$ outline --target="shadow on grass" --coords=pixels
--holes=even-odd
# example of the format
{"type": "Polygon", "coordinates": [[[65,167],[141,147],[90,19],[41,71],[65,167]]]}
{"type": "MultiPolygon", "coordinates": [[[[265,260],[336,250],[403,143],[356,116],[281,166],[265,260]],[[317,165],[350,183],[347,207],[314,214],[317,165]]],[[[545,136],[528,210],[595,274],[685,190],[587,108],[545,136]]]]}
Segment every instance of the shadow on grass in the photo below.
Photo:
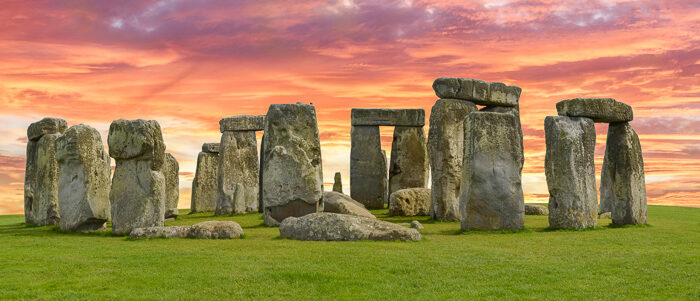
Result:
{"type": "Polygon", "coordinates": [[[604,227],[607,228],[615,229],[622,228],[644,228],[653,227],[653,225],[649,224],[628,224],[622,225],[612,224],[612,223],[604,227]]]}

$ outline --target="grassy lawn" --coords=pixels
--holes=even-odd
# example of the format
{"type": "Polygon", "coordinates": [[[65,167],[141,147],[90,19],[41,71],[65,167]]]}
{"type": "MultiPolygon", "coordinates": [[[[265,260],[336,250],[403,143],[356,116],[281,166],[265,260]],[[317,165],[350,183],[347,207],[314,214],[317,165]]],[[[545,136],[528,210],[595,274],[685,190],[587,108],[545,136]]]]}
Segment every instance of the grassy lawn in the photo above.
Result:
{"type": "MultiPolygon", "coordinates": [[[[280,239],[278,229],[264,227],[259,213],[218,218],[209,213],[187,215],[182,211],[179,219],[165,225],[185,225],[207,220],[235,220],[245,229],[245,239],[229,240],[155,239],[147,240],[132,240],[107,233],[91,234],[62,233],[55,227],[25,227],[22,216],[0,216],[0,299],[171,299],[234,298],[287,300],[294,299],[468,299],[472,298],[515,299],[700,299],[700,208],[649,206],[649,226],[609,227],[610,220],[600,220],[598,228],[583,231],[547,230],[547,216],[526,216],[526,230],[515,232],[459,232],[459,223],[433,223],[424,217],[416,218],[425,225],[421,242],[308,242],[280,239]]],[[[382,219],[394,222],[409,222],[414,218],[389,218],[386,210],[375,210],[375,214],[382,219]]]]}

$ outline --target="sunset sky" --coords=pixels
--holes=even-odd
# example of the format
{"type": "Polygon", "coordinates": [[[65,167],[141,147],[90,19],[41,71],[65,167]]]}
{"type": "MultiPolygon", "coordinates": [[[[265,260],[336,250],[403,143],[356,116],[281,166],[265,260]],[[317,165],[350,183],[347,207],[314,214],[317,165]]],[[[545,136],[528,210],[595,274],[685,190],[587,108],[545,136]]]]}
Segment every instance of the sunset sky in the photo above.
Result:
{"type": "MultiPolygon", "coordinates": [[[[203,142],[219,142],[218,120],[229,115],[264,114],[271,103],[311,102],[316,106],[322,144],[324,180],[331,183],[335,171],[341,171],[349,192],[350,108],[425,108],[427,116],[436,99],[430,84],[439,76],[467,77],[518,85],[523,89],[520,104],[526,156],[523,180],[526,201],[547,201],[548,195],[544,173],[544,117],[556,114],[555,102],[572,97],[612,97],[634,107],[633,125],[640,137],[645,161],[648,203],[700,207],[700,1],[504,1],[364,1],[356,0],[324,1],[3,1],[0,14],[0,214],[22,213],[27,125],[45,116],[62,117],[71,125],[84,123],[99,129],[105,142],[109,125],[113,119],[155,119],[161,124],[167,149],[180,161],[180,208],[189,208],[190,188],[197,156],[203,142]]],[[[607,124],[597,124],[596,163],[599,177],[604,152],[607,124]]],[[[383,147],[389,152],[393,128],[383,128],[383,147]]]]}

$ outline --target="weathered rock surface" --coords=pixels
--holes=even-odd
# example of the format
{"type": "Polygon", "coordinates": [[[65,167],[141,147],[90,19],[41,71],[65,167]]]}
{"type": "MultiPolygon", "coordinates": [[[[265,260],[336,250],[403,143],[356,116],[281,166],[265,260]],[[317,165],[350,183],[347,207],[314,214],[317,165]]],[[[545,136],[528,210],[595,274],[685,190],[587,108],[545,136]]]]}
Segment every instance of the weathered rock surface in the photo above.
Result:
{"type": "Polygon", "coordinates": [[[215,211],[217,202],[219,157],[218,152],[200,152],[198,156],[195,174],[192,185],[191,208],[191,212],[215,211]]]}
{"type": "Polygon", "coordinates": [[[641,147],[638,136],[631,126],[626,123],[613,123],[609,125],[604,162],[601,177],[601,212],[610,211],[612,215],[612,222],[619,225],[624,224],[643,224],[647,222],[647,210],[646,189],[644,173],[644,165],[641,147]]]}
{"type": "Polygon", "coordinates": [[[460,221],[459,202],[459,190],[461,182],[463,158],[463,121],[469,113],[477,110],[476,105],[468,101],[453,99],[439,99],[432,108],[430,118],[430,126],[427,146],[430,159],[430,165],[432,189],[430,215],[432,219],[443,221],[460,221]]]}
{"type": "Polygon", "coordinates": [[[222,134],[219,158],[218,192],[217,197],[216,215],[231,214],[235,214],[258,211],[259,181],[259,172],[257,146],[256,136],[254,131],[227,131],[222,134]]]}
{"type": "Polygon", "coordinates": [[[412,127],[396,126],[394,130],[391,156],[389,172],[389,194],[401,189],[410,188],[419,188],[427,186],[429,177],[429,165],[427,153],[427,145],[425,133],[422,127],[412,127]]]}
{"type": "Polygon", "coordinates": [[[353,108],[351,111],[351,125],[356,126],[401,126],[422,127],[425,123],[425,111],[422,109],[373,109],[353,108]]]}
{"type": "Polygon", "coordinates": [[[633,120],[633,113],[632,109],[629,105],[619,102],[612,98],[575,98],[561,101],[556,104],[557,111],[559,116],[580,117],[586,117],[591,119],[595,122],[607,123],[618,122],[627,122],[633,120]]]}
{"type": "Polygon", "coordinates": [[[597,198],[594,159],[595,137],[595,128],[592,119],[561,116],[548,116],[545,120],[546,153],[545,160],[545,172],[550,195],[549,204],[549,223],[551,228],[583,228],[596,226],[597,220],[597,198]]]}
{"type": "Polygon", "coordinates": [[[298,104],[274,104],[270,105],[265,121],[265,130],[262,168],[263,172],[263,198],[264,210],[263,214],[267,219],[279,222],[289,217],[302,216],[311,213],[323,211],[323,183],[321,149],[315,109],[313,105],[297,103],[298,104]]]}
{"type": "MultiPolygon", "coordinates": [[[[490,106],[486,106],[478,111],[488,112],[507,113],[514,115],[516,118],[519,137],[519,141],[522,149],[523,149],[523,135],[520,118],[519,109],[519,104],[514,107],[490,106]]],[[[521,163],[521,171],[524,164],[524,154],[523,152],[521,163]]]]}
{"type": "Polygon", "coordinates": [[[165,211],[164,219],[172,218],[176,218],[178,215],[179,189],[179,164],[173,155],[169,153],[166,153],[164,163],[161,169],[165,180],[166,188],[165,211]]]}
{"type": "Polygon", "coordinates": [[[142,238],[187,238],[210,239],[227,239],[238,238],[243,235],[243,231],[238,223],[231,221],[206,221],[190,226],[176,226],[162,227],[164,226],[153,227],[137,228],[131,231],[130,237],[135,239],[142,238]]]}
{"type": "Polygon", "coordinates": [[[461,99],[470,101],[478,105],[493,106],[503,106],[512,107],[517,105],[521,92],[521,88],[516,86],[509,86],[499,82],[487,82],[476,79],[460,78],[442,77],[435,80],[433,84],[433,88],[437,96],[444,99],[461,99]]]}
{"type": "Polygon", "coordinates": [[[203,143],[202,148],[202,152],[210,153],[214,153],[218,154],[220,151],[220,143],[203,143]]]}
{"type": "Polygon", "coordinates": [[[399,225],[371,218],[324,212],[309,214],[298,218],[292,217],[285,219],[281,224],[279,228],[281,237],[303,240],[320,241],[352,241],[365,239],[370,240],[393,241],[393,240],[412,241],[416,241],[421,239],[421,235],[417,230],[403,227],[399,225]]]}
{"type": "Polygon", "coordinates": [[[56,139],[56,155],[59,168],[58,181],[58,200],[61,211],[60,228],[65,231],[92,231],[104,229],[110,217],[110,206],[109,195],[111,170],[110,165],[110,159],[104,148],[101,137],[98,131],[92,127],[80,124],[71,127],[56,139]]]}
{"type": "Polygon", "coordinates": [[[39,140],[43,136],[49,134],[58,134],[62,133],[66,130],[67,126],[67,122],[63,119],[58,118],[46,117],[39,121],[33,123],[28,127],[27,132],[28,139],[31,141],[35,141],[39,140]]]}
{"type": "Polygon", "coordinates": [[[33,223],[32,214],[32,207],[34,199],[34,187],[36,180],[36,168],[37,142],[29,140],[27,143],[26,152],[25,179],[24,177],[24,208],[25,224],[33,223]]]}
{"type": "Polygon", "coordinates": [[[351,126],[351,133],[350,184],[350,194],[352,198],[363,204],[368,208],[383,208],[386,198],[386,193],[388,185],[386,156],[381,149],[380,132],[378,126],[351,126]]]}
{"type": "Polygon", "coordinates": [[[160,126],[155,120],[126,120],[120,119],[112,122],[108,138],[109,154],[116,162],[110,193],[112,228],[113,233],[120,234],[128,234],[135,228],[159,226],[163,225],[165,210],[166,184],[161,168],[165,159],[164,145],[160,126]]]}
{"type": "Polygon", "coordinates": [[[540,205],[526,204],[524,205],[525,215],[548,215],[549,213],[547,207],[540,205]]]}
{"type": "Polygon", "coordinates": [[[419,222],[415,220],[413,220],[410,225],[410,227],[416,229],[421,230],[419,229],[424,229],[424,226],[419,222]]]}
{"type": "Polygon", "coordinates": [[[340,172],[336,172],[334,178],[333,191],[341,193],[343,193],[342,184],[342,179],[341,174],[340,172]]]}
{"type": "MultiPolygon", "coordinates": [[[[30,182],[29,203],[31,222],[39,226],[59,224],[60,219],[60,215],[58,195],[58,164],[56,154],[55,141],[62,135],[57,133],[55,134],[46,134],[42,136],[36,141],[34,153],[33,168],[30,182]]],[[[27,200],[27,193],[25,190],[25,200],[27,200]]],[[[30,152],[28,144],[28,153],[30,152]]]]}
{"type": "Polygon", "coordinates": [[[599,214],[598,218],[601,219],[611,219],[612,217],[612,216],[611,212],[601,212],[603,213],[599,214]]]}
{"type": "Polygon", "coordinates": [[[358,216],[362,216],[372,218],[377,218],[369,211],[360,203],[354,200],[350,197],[344,194],[337,192],[330,192],[326,191],[328,192],[324,192],[324,212],[353,215],[358,216]]]}
{"type": "Polygon", "coordinates": [[[424,216],[429,215],[430,211],[431,197],[431,189],[427,188],[408,188],[395,191],[390,195],[389,206],[389,216],[424,216]]]}
{"type": "Polygon", "coordinates": [[[515,116],[511,114],[490,112],[472,112],[464,121],[464,158],[460,200],[461,226],[463,230],[477,229],[482,230],[507,229],[522,229],[524,225],[524,198],[521,183],[520,165],[522,153],[519,141],[520,137],[515,116]]]}
{"type": "Polygon", "coordinates": [[[228,117],[220,120],[220,132],[223,133],[226,131],[260,131],[264,129],[265,115],[237,115],[235,116],[228,117]]]}

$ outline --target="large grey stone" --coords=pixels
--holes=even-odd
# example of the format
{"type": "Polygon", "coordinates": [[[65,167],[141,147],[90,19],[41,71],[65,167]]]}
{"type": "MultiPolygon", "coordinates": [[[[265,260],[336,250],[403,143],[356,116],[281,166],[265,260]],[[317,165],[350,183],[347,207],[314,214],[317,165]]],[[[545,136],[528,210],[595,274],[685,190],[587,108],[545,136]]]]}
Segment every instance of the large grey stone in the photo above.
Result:
{"type": "Polygon", "coordinates": [[[36,141],[44,135],[49,134],[58,134],[62,133],[66,130],[67,126],[67,122],[63,119],[50,117],[46,117],[38,121],[33,123],[28,127],[27,132],[28,139],[31,141],[36,141]]]}
{"type": "Polygon", "coordinates": [[[270,105],[265,122],[263,166],[263,192],[264,216],[269,223],[280,222],[289,217],[300,216],[323,210],[323,182],[321,149],[315,109],[313,105],[297,103],[298,104],[274,104],[270,105]]]}
{"type": "Polygon", "coordinates": [[[265,115],[237,115],[235,116],[228,117],[220,120],[220,130],[223,134],[226,131],[260,131],[264,129],[265,115]]]}
{"type": "Polygon", "coordinates": [[[341,214],[323,212],[310,214],[299,218],[291,217],[284,220],[279,227],[281,237],[303,240],[318,241],[345,241],[368,240],[393,241],[393,240],[412,241],[416,241],[421,239],[421,235],[417,230],[403,227],[399,225],[372,218],[341,214]]]}
{"type": "MultiPolygon", "coordinates": [[[[520,117],[519,110],[519,104],[514,107],[490,106],[483,107],[479,111],[487,112],[508,113],[513,115],[516,117],[518,134],[519,134],[519,140],[522,150],[523,148],[523,134],[520,117]]],[[[521,171],[524,164],[524,151],[522,155],[521,166],[521,171]]]]}
{"type": "Polygon", "coordinates": [[[514,115],[505,113],[485,112],[472,112],[464,121],[464,148],[463,167],[460,202],[461,226],[463,230],[477,229],[482,230],[507,229],[522,229],[524,225],[524,198],[521,183],[520,165],[522,153],[520,145],[516,119],[514,115]]]}
{"type": "Polygon", "coordinates": [[[216,215],[231,214],[237,214],[258,211],[259,177],[259,172],[257,146],[256,136],[254,131],[227,131],[222,134],[219,154],[218,183],[217,187],[218,191],[217,198],[216,215]]]}
{"type": "Polygon", "coordinates": [[[336,172],[334,178],[333,191],[341,193],[343,193],[342,182],[341,172],[336,172]]]}
{"type": "Polygon", "coordinates": [[[645,224],[647,220],[647,210],[646,189],[644,173],[644,165],[641,147],[638,136],[628,122],[610,124],[608,130],[605,154],[601,177],[601,212],[611,211],[613,224],[645,224]]]}
{"type": "Polygon", "coordinates": [[[89,126],[80,124],[72,126],[65,131],[63,135],[56,140],[56,155],[59,168],[58,183],[58,198],[61,217],[60,222],[60,228],[65,231],[92,231],[104,229],[110,217],[110,206],[109,195],[111,170],[110,165],[111,161],[103,145],[100,133],[95,129],[89,126]]]}
{"type": "Polygon", "coordinates": [[[238,223],[231,221],[205,221],[189,226],[173,226],[165,227],[161,226],[137,228],[130,232],[130,237],[134,239],[149,238],[186,238],[209,239],[228,239],[239,238],[244,234],[242,228],[238,223]]]}
{"type": "Polygon", "coordinates": [[[220,151],[220,143],[203,143],[202,148],[202,152],[210,153],[214,153],[218,154],[220,151]]]}
{"type": "Polygon", "coordinates": [[[469,113],[477,110],[476,105],[468,101],[453,99],[439,99],[431,109],[429,134],[427,147],[430,159],[430,166],[432,186],[430,215],[432,219],[443,221],[460,221],[459,202],[459,193],[461,182],[463,158],[463,140],[464,136],[463,127],[463,121],[469,113]]]}
{"type": "Polygon", "coordinates": [[[217,202],[218,184],[219,153],[200,152],[198,156],[195,174],[192,184],[191,207],[191,212],[215,211],[217,202]]]}
{"type": "Polygon", "coordinates": [[[179,164],[173,155],[169,153],[166,153],[164,163],[162,166],[161,171],[164,177],[166,186],[165,212],[164,219],[172,218],[176,218],[178,215],[179,189],[179,164]]]}
{"type": "Polygon", "coordinates": [[[264,162],[264,149],[265,149],[264,145],[265,137],[264,133],[263,133],[260,150],[259,167],[259,177],[258,184],[259,182],[258,204],[258,211],[259,213],[263,213],[264,209],[263,198],[263,166],[262,162],[264,162]]]}
{"type": "Polygon", "coordinates": [[[388,183],[387,172],[386,156],[381,149],[380,132],[378,126],[351,126],[351,133],[350,175],[350,194],[352,198],[363,204],[368,208],[382,208],[385,202],[388,183]]]}
{"type": "Polygon", "coordinates": [[[163,226],[165,211],[166,185],[161,169],[165,159],[164,146],[160,125],[154,120],[121,120],[116,120],[111,124],[108,138],[109,154],[116,162],[110,193],[112,228],[113,233],[120,234],[129,234],[133,228],[163,226]]]}
{"type": "Polygon", "coordinates": [[[24,178],[24,208],[25,224],[33,223],[32,215],[32,206],[34,198],[34,187],[36,180],[36,168],[37,142],[29,140],[27,143],[26,152],[25,177],[24,178]]]}
{"type": "Polygon", "coordinates": [[[333,192],[325,191],[324,194],[324,212],[336,213],[341,214],[345,214],[375,218],[375,216],[369,211],[360,203],[354,200],[350,196],[337,192],[333,192]]]}
{"type": "Polygon", "coordinates": [[[525,204],[524,207],[525,211],[525,215],[548,215],[549,213],[547,207],[540,205],[529,204],[525,204]]]}
{"type": "Polygon", "coordinates": [[[427,154],[427,145],[425,133],[422,127],[409,127],[397,126],[394,131],[389,172],[389,194],[401,189],[427,187],[429,176],[429,164],[427,154]]]}
{"type": "Polygon", "coordinates": [[[597,198],[594,159],[595,137],[595,128],[592,119],[561,116],[548,116],[545,120],[546,153],[545,158],[545,173],[550,196],[549,203],[549,223],[551,228],[583,228],[596,226],[597,220],[597,198]]]}
{"type": "Polygon", "coordinates": [[[431,197],[431,189],[427,188],[408,188],[406,189],[402,189],[394,192],[390,195],[389,208],[389,216],[424,216],[429,215],[430,211],[431,197]]]}
{"type": "Polygon", "coordinates": [[[633,113],[632,109],[629,105],[619,102],[612,98],[575,98],[561,101],[556,104],[557,111],[559,116],[580,117],[585,117],[590,118],[595,122],[607,123],[618,122],[627,122],[633,120],[633,113]]]}
{"type": "Polygon", "coordinates": [[[27,171],[29,179],[29,187],[25,187],[25,212],[29,211],[29,222],[42,226],[47,225],[58,225],[60,220],[60,215],[58,195],[58,164],[56,154],[55,141],[61,136],[60,132],[55,134],[44,134],[37,142],[31,141],[28,145],[28,155],[32,155],[27,160],[29,165],[31,160],[32,169],[27,171]]]}
{"type": "Polygon", "coordinates": [[[351,125],[356,126],[407,126],[422,127],[425,123],[425,111],[422,109],[371,109],[353,108],[351,111],[351,125]]]}
{"type": "Polygon", "coordinates": [[[492,106],[503,106],[512,107],[518,105],[519,98],[521,93],[521,88],[516,86],[509,86],[500,82],[486,82],[478,79],[460,78],[442,77],[435,80],[433,84],[433,88],[439,98],[451,99],[450,98],[467,100],[479,105],[492,106]]]}

